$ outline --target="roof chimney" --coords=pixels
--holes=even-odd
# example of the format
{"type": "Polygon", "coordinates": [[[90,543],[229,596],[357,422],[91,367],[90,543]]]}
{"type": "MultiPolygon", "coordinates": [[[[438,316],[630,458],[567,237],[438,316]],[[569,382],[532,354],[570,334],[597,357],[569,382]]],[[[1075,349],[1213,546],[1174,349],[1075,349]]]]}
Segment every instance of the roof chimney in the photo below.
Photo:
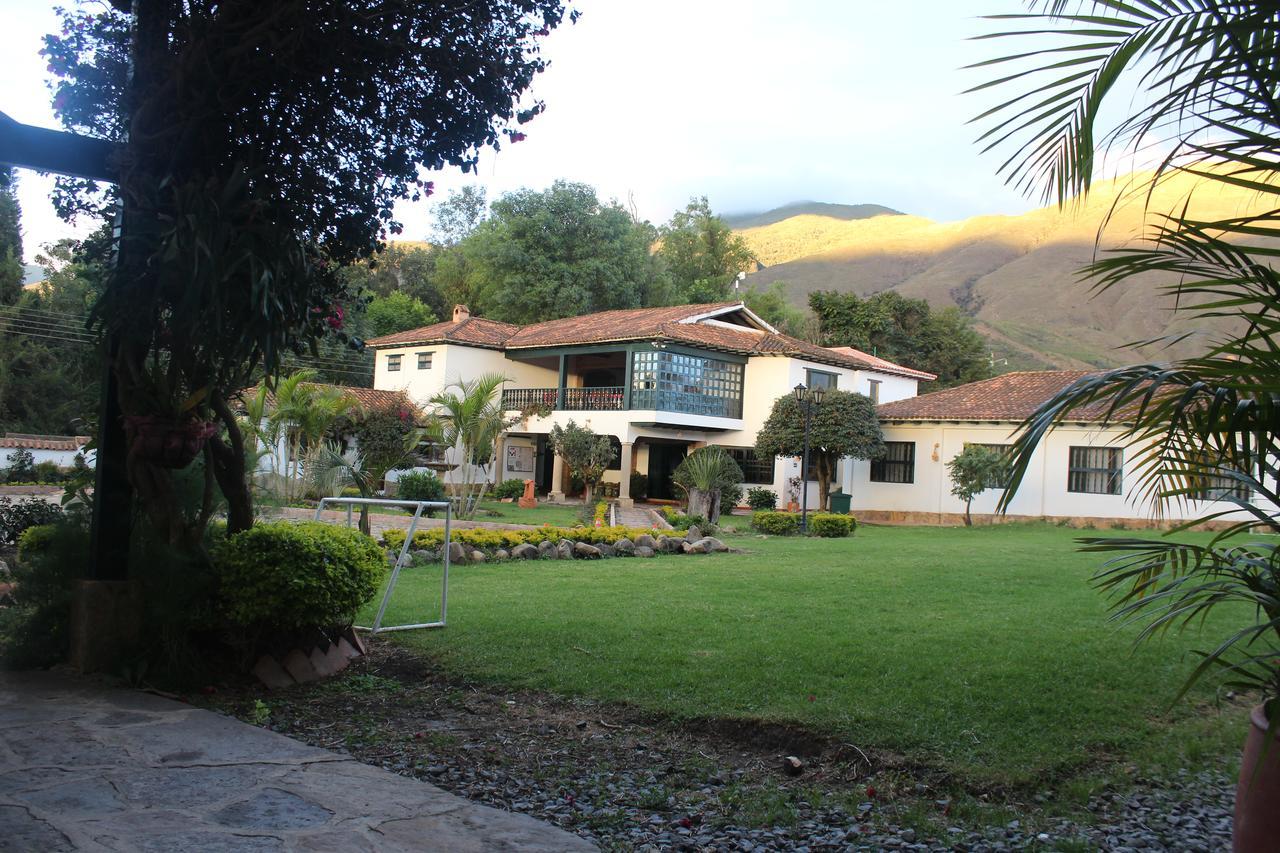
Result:
{"type": "Polygon", "coordinates": [[[458,304],[454,306],[453,313],[453,322],[458,323],[470,318],[470,310],[466,305],[458,304]]]}

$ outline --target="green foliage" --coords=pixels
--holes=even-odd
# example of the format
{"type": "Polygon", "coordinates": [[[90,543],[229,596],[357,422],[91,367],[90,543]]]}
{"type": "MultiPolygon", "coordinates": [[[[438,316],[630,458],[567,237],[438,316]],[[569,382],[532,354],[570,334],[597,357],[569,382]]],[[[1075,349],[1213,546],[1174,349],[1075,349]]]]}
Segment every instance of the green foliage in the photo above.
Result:
{"type": "Polygon", "coordinates": [[[736,461],[720,446],[708,445],[694,450],[681,461],[673,473],[671,480],[688,494],[690,514],[703,516],[713,523],[718,522],[723,507],[731,509],[741,497],[742,472],[736,461]]]}
{"type": "Polygon", "coordinates": [[[555,424],[548,438],[554,453],[562,458],[570,475],[580,477],[584,484],[584,503],[590,503],[591,490],[598,485],[607,466],[614,461],[616,453],[608,437],[596,434],[586,427],[580,427],[571,419],[565,427],[555,424]]]}
{"type": "Polygon", "coordinates": [[[444,246],[454,246],[460,243],[478,227],[487,216],[488,206],[485,187],[478,185],[468,185],[456,190],[451,190],[448,198],[436,204],[433,211],[433,220],[432,237],[437,244],[444,246]]]}
{"type": "Polygon", "coordinates": [[[5,659],[9,665],[23,668],[48,666],[66,659],[69,648],[70,610],[73,584],[86,569],[89,559],[89,539],[87,527],[67,518],[55,524],[40,524],[27,528],[19,539],[19,558],[11,568],[15,585],[13,593],[16,603],[6,626],[5,659]]]}
{"type": "Polygon", "coordinates": [[[936,388],[945,388],[989,377],[991,372],[985,341],[972,327],[972,321],[953,306],[935,311],[926,300],[904,297],[892,289],[863,298],[853,293],[818,291],[810,294],[809,303],[818,320],[820,343],[824,346],[851,346],[903,365],[937,374],[936,388]]]}
{"type": "Polygon", "coordinates": [[[227,619],[235,625],[276,629],[348,627],[358,609],[375,595],[388,570],[385,553],[372,539],[354,530],[314,522],[300,523],[279,522],[259,525],[230,537],[215,553],[215,564],[219,575],[221,607],[227,619]]]}
{"type": "Polygon", "coordinates": [[[752,514],[751,526],[759,532],[771,535],[792,535],[799,532],[800,515],[795,513],[772,511],[757,511],[752,514]]]}
{"type": "Polygon", "coordinates": [[[752,510],[775,510],[777,503],[777,494],[771,489],[763,487],[755,487],[747,490],[747,501],[752,510]]]}
{"type": "MultiPolygon", "coordinates": [[[[873,459],[884,453],[883,438],[874,403],[864,395],[846,391],[828,390],[821,404],[812,406],[809,435],[810,458],[819,484],[820,506],[826,505],[831,483],[840,458],[873,459]]],[[[757,435],[755,453],[762,458],[781,456],[801,457],[803,453],[805,414],[804,407],[790,393],[775,400],[770,416],[757,435]]]]}
{"type": "Polygon", "coordinates": [[[803,312],[793,307],[786,297],[785,282],[776,281],[763,289],[753,284],[741,293],[741,297],[749,309],[783,333],[802,339],[805,335],[805,318],[803,312]]]}
{"type": "Polygon", "coordinates": [[[459,517],[470,518],[488,486],[487,480],[477,477],[478,467],[494,457],[497,440],[503,431],[515,422],[515,418],[508,418],[501,406],[501,388],[507,377],[497,374],[485,374],[470,380],[461,380],[446,387],[428,401],[432,409],[428,417],[426,431],[432,441],[458,455],[460,477],[454,480],[462,499],[459,517]]]}
{"type": "Polygon", "coordinates": [[[36,473],[33,454],[27,449],[20,448],[7,453],[7,459],[8,465],[2,469],[4,481],[13,483],[20,482],[31,482],[35,480],[36,473]]]}
{"type": "Polygon", "coordinates": [[[630,473],[630,495],[633,500],[642,500],[648,496],[649,479],[647,474],[636,471],[630,473]]]}
{"type": "Polygon", "coordinates": [[[0,167],[0,306],[12,305],[17,301],[22,292],[24,278],[23,251],[20,223],[20,208],[16,194],[16,171],[10,167],[0,167]]]}
{"type": "Polygon", "coordinates": [[[946,464],[952,483],[951,494],[965,502],[965,526],[972,526],[970,511],[972,500],[978,495],[990,488],[1001,488],[1007,479],[1009,463],[1007,455],[979,444],[966,444],[962,451],[946,464]]]}
{"type": "Polygon", "coordinates": [[[808,516],[808,528],[810,535],[825,538],[839,538],[849,536],[856,527],[855,519],[849,515],[829,513],[816,513],[808,516]]]}
{"type": "Polygon", "coordinates": [[[720,301],[730,298],[732,284],[740,273],[748,270],[754,260],[745,242],[711,211],[706,197],[691,199],[684,211],[677,211],[669,222],[661,228],[658,235],[661,241],[659,255],[665,261],[676,296],[680,301],[694,303],[720,301]]]}
{"type": "Polygon", "coordinates": [[[52,524],[61,520],[65,514],[61,507],[39,498],[31,498],[17,503],[7,496],[0,496],[0,545],[17,543],[23,532],[32,527],[52,524]]]}
{"type": "Polygon", "coordinates": [[[627,211],[615,203],[602,204],[591,186],[558,180],[545,191],[524,189],[504,195],[491,205],[491,217],[479,225],[461,245],[466,292],[455,294],[475,311],[492,319],[515,323],[528,323],[607,310],[665,303],[665,282],[649,249],[656,235],[651,225],[635,222],[627,211]]]}
{"type": "Polygon", "coordinates": [[[367,325],[367,333],[371,338],[430,325],[437,322],[439,318],[423,301],[402,291],[396,290],[386,295],[374,297],[365,310],[365,318],[367,325]]]}
{"type": "Polygon", "coordinates": [[[433,471],[427,470],[419,471],[415,470],[399,474],[396,481],[397,489],[397,496],[406,500],[429,501],[440,501],[444,499],[445,493],[444,483],[433,471]]]}
{"type": "Polygon", "coordinates": [[[517,499],[523,495],[525,486],[523,480],[519,479],[508,479],[497,485],[493,491],[494,498],[505,499],[517,499]]]}
{"type": "MultiPolygon", "coordinates": [[[[537,545],[544,541],[557,542],[562,539],[593,544],[603,543],[612,544],[623,538],[633,539],[644,534],[654,535],[655,531],[645,528],[630,528],[623,526],[605,526],[583,525],[571,527],[545,525],[534,529],[520,530],[494,530],[475,528],[456,528],[451,531],[452,540],[480,550],[510,549],[521,544],[537,545]]],[[[444,543],[444,532],[441,527],[415,531],[413,547],[417,549],[439,549],[444,543]]],[[[383,530],[383,540],[388,549],[397,550],[405,543],[406,531],[395,529],[383,530]]]]}
{"type": "MultiPolygon", "coordinates": [[[[1158,127],[1171,153],[1130,194],[1150,200],[1157,184],[1180,173],[1198,179],[1201,195],[1230,187],[1247,190],[1262,200],[1251,209],[1213,222],[1196,217],[1188,203],[1152,213],[1146,239],[1102,255],[1083,271],[1098,291],[1130,286],[1155,274],[1183,320],[1204,328],[1225,316],[1238,320],[1219,334],[1197,336],[1205,348],[1196,357],[1146,363],[1084,376],[1043,404],[1027,421],[1013,446],[1012,481],[1000,504],[1006,509],[1042,440],[1060,423],[1074,421],[1080,407],[1097,406],[1118,429],[1137,477],[1133,495],[1157,503],[1206,501],[1189,525],[1235,513],[1244,515],[1204,545],[1169,539],[1087,538],[1083,549],[1113,555],[1095,576],[1095,584],[1111,593],[1115,620],[1143,625],[1141,641],[1207,622],[1225,601],[1233,623],[1200,657],[1178,696],[1211,670],[1222,675],[1227,686],[1259,693],[1273,724],[1280,718],[1280,548],[1255,536],[1279,533],[1280,426],[1274,389],[1280,381],[1273,342],[1280,331],[1280,285],[1273,248],[1280,226],[1274,212],[1280,195],[1280,116],[1273,94],[1280,85],[1280,28],[1274,3],[1244,2],[1225,8],[1213,0],[1154,0],[1140,4],[1109,2],[1078,9],[1063,3],[1044,3],[1044,14],[1016,16],[1012,31],[992,35],[1021,42],[1011,54],[982,63],[1000,68],[981,89],[1000,89],[999,106],[980,117],[991,125],[980,138],[988,148],[1010,145],[1003,172],[1011,183],[1062,202],[1089,191],[1102,143],[1096,132],[1101,115],[1107,115],[1106,145],[1140,145],[1158,127]],[[1117,94],[1128,111],[1116,124],[1107,113],[1117,94]]],[[[1177,343],[1172,332],[1148,345],[1177,343]]]]}

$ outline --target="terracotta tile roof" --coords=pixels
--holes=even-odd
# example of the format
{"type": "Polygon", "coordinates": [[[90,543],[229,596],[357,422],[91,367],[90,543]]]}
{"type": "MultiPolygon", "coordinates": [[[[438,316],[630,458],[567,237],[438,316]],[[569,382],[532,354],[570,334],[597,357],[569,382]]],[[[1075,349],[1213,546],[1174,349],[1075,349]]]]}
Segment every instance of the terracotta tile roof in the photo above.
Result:
{"type": "Polygon", "coordinates": [[[868,369],[932,379],[933,375],[899,366],[852,350],[825,348],[779,333],[722,323],[697,321],[710,313],[732,314],[733,310],[746,307],[740,301],[614,310],[548,321],[521,327],[474,317],[380,337],[366,342],[369,347],[382,348],[432,343],[456,343],[508,350],[643,340],[671,340],[743,355],[787,355],[821,363],[856,369],[868,369]]]}
{"type": "Polygon", "coordinates": [[[478,317],[468,317],[459,321],[446,321],[429,326],[374,338],[366,341],[366,345],[376,349],[400,346],[435,343],[463,343],[468,345],[491,348],[501,348],[506,341],[519,330],[519,326],[478,317]]]}
{"type": "Polygon", "coordinates": [[[829,347],[832,351],[864,362],[868,368],[887,373],[900,375],[927,381],[935,380],[937,376],[931,373],[903,366],[878,357],[855,348],[847,347],[829,347]]]}
{"type": "Polygon", "coordinates": [[[24,449],[33,450],[56,450],[77,451],[90,440],[88,436],[58,436],[9,433],[0,434],[0,448],[24,449]]]}
{"type": "MultiPolygon", "coordinates": [[[[882,421],[908,420],[929,421],[1004,421],[1021,422],[1031,415],[1038,406],[1083,376],[1089,375],[1090,371],[1041,371],[1010,373],[984,380],[880,405],[876,410],[882,421]]],[[[1101,420],[1106,408],[1106,403],[1097,403],[1073,412],[1068,420],[1088,422],[1101,420]]]]}
{"type": "MultiPolygon", "coordinates": [[[[365,409],[378,409],[401,405],[417,408],[403,391],[384,390],[369,388],[327,384],[328,383],[302,383],[308,387],[329,388],[338,389],[354,397],[365,409]]],[[[242,390],[239,395],[243,401],[257,394],[258,386],[254,386],[242,390]]],[[[268,390],[268,405],[275,406],[274,394],[268,390]]]]}
{"type": "Polygon", "coordinates": [[[610,310],[576,317],[553,320],[522,327],[505,342],[506,348],[539,347],[639,339],[660,335],[665,327],[706,313],[740,305],[736,302],[714,303],[647,308],[610,310]]]}

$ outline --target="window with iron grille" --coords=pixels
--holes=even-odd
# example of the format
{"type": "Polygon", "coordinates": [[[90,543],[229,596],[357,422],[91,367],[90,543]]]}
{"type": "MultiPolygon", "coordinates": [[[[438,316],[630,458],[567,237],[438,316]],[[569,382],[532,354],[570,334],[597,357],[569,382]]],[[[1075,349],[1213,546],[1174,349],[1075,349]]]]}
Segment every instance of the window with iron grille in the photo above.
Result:
{"type": "Polygon", "coordinates": [[[743,483],[757,485],[772,485],[774,481],[774,457],[764,458],[757,456],[753,448],[746,448],[726,447],[725,450],[737,463],[743,472],[743,483]]]}
{"type": "Polygon", "coordinates": [[[392,354],[387,356],[387,372],[397,372],[401,370],[402,354],[392,354]]]}
{"type": "Polygon", "coordinates": [[[431,369],[433,362],[433,352],[420,352],[417,356],[417,368],[421,370],[424,369],[431,369]]]}
{"type": "Polygon", "coordinates": [[[885,442],[886,452],[882,458],[871,461],[870,482],[910,484],[914,482],[915,442],[885,442]]]}
{"type": "MultiPolygon", "coordinates": [[[[1195,489],[1189,496],[1193,499],[1211,501],[1229,498],[1249,501],[1252,494],[1251,489],[1225,473],[1217,475],[1206,473],[1193,473],[1188,476],[1195,489]]],[[[1230,465],[1223,460],[1215,464],[1210,462],[1206,455],[1201,461],[1202,469],[1226,471],[1230,470],[1230,465]]],[[[1201,467],[1188,465],[1188,468],[1201,467]]]]}
{"type": "Polygon", "coordinates": [[[1071,446],[1069,452],[1068,492],[1080,493],[1122,495],[1122,476],[1123,452],[1121,448],[1071,446]]]}

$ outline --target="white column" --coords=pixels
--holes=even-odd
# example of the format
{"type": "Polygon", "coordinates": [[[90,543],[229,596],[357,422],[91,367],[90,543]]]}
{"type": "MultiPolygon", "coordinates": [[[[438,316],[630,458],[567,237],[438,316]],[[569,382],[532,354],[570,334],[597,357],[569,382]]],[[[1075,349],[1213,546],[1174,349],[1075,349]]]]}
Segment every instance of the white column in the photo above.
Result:
{"type": "Polygon", "coordinates": [[[553,466],[552,479],[550,484],[549,499],[553,502],[564,502],[565,496],[563,489],[564,475],[564,462],[562,457],[555,453],[553,460],[553,466]]]}
{"type": "Polygon", "coordinates": [[[501,484],[505,478],[505,462],[506,456],[508,435],[505,432],[500,434],[496,443],[495,458],[494,486],[501,484]]]}
{"type": "Polygon", "coordinates": [[[630,495],[630,483],[633,464],[633,442],[621,442],[619,498],[618,503],[620,507],[627,508],[634,506],[634,501],[630,495]]]}

